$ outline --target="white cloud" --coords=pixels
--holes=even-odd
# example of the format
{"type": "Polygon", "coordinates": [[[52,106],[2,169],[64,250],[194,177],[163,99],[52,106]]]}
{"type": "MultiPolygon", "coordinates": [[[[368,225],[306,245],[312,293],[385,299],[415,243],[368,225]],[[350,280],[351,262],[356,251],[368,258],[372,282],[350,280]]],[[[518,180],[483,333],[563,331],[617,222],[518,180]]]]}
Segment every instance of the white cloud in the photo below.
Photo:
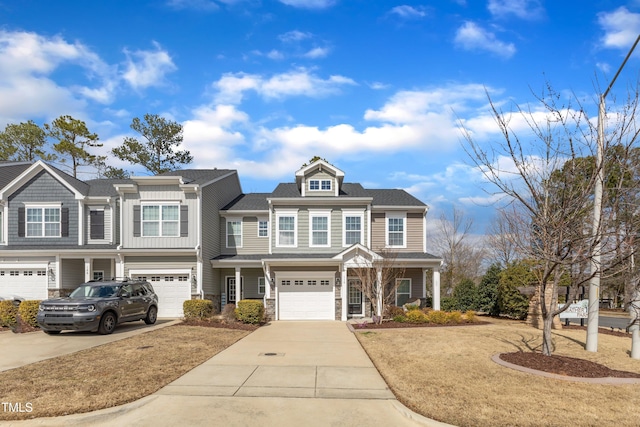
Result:
{"type": "Polygon", "coordinates": [[[138,50],[132,53],[125,48],[124,52],[127,58],[125,65],[126,70],[123,74],[123,79],[129,83],[135,89],[141,89],[156,86],[161,86],[166,83],[165,76],[169,73],[178,70],[168,52],[162,49],[158,43],[154,42],[155,51],[145,50],[138,50]]]}
{"type": "Polygon", "coordinates": [[[338,0],[278,0],[282,3],[286,5],[298,8],[313,9],[322,9],[330,7],[334,5],[338,0]]]}
{"type": "Polygon", "coordinates": [[[310,50],[303,55],[305,57],[314,59],[321,58],[328,56],[330,49],[326,47],[317,47],[310,50]]]}
{"type": "Polygon", "coordinates": [[[47,37],[35,33],[20,31],[0,31],[0,121],[6,122],[22,120],[26,118],[41,117],[48,119],[59,116],[61,110],[76,115],[83,109],[88,99],[104,103],[112,102],[117,83],[115,69],[102,61],[99,56],[79,42],[69,43],[59,36],[47,37]],[[87,77],[87,81],[98,83],[93,86],[80,85],[81,77],[76,80],[80,83],[67,87],[61,86],[50,77],[61,66],[77,67],[87,77]]]}
{"type": "Polygon", "coordinates": [[[497,39],[495,34],[470,21],[466,21],[457,31],[454,41],[456,45],[466,50],[475,51],[486,51],[505,58],[509,58],[515,54],[516,50],[514,44],[503,42],[497,39]]]}
{"type": "Polygon", "coordinates": [[[640,14],[631,12],[627,8],[623,6],[611,12],[603,12],[598,14],[598,22],[605,34],[601,39],[602,45],[607,48],[624,49],[629,49],[637,37],[640,32],[640,14]]]}
{"type": "Polygon", "coordinates": [[[503,18],[511,16],[526,20],[534,20],[544,16],[544,9],[539,0],[489,0],[487,7],[490,13],[494,16],[499,18],[503,18]]]}
{"type": "Polygon", "coordinates": [[[308,39],[313,37],[313,34],[308,32],[302,32],[297,30],[293,30],[282,34],[278,36],[278,39],[285,43],[298,42],[302,40],[308,39]]]}
{"type": "Polygon", "coordinates": [[[389,86],[390,85],[380,82],[373,82],[369,84],[370,89],[379,90],[387,89],[389,86]]]}
{"type": "Polygon", "coordinates": [[[405,19],[417,19],[425,17],[427,14],[424,7],[420,6],[414,7],[407,5],[401,5],[392,8],[390,13],[398,16],[405,19]]]}
{"type": "Polygon", "coordinates": [[[307,68],[299,68],[288,72],[275,75],[267,79],[259,75],[243,73],[229,73],[213,84],[217,92],[215,99],[217,103],[226,103],[237,104],[241,102],[245,91],[254,91],[265,99],[277,99],[294,96],[320,97],[338,93],[343,86],[357,84],[351,79],[338,75],[323,79],[313,74],[307,68]]]}

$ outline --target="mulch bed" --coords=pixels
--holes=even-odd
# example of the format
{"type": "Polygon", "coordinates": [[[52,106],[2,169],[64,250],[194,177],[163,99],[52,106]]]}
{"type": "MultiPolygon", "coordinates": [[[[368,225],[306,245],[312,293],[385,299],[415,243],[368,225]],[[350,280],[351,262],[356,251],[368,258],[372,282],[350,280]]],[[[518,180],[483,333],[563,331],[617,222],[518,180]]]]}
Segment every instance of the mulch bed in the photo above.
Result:
{"type": "Polygon", "coordinates": [[[259,329],[260,325],[245,324],[241,322],[230,322],[214,319],[209,320],[185,320],[177,325],[175,326],[196,326],[218,328],[239,330],[252,331],[259,329]]]}
{"type": "Polygon", "coordinates": [[[623,378],[640,378],[640,374],[632,372],[613,370],[603,365],[583,359],[569,357],[556,355],[546,356],[541,353],[533,352],[500,353],[500,359],[513,364],[532,369],[560,375],[585,378],[604,378],[608,377],[623,378]]]}
{"type": "Polygon", "coordinates": [[[441,324],[425,323],[418,323],[398,322],[392,321],[385,321],[381,324],[367,323],[356,323],[352,324],[354,329],[377,329],[400,328],[438,327],[449,326],[453,327],[460,326],[469,326],[489,324],[489,322],[483,321],[477,321],[470,323],[441,324]]]}

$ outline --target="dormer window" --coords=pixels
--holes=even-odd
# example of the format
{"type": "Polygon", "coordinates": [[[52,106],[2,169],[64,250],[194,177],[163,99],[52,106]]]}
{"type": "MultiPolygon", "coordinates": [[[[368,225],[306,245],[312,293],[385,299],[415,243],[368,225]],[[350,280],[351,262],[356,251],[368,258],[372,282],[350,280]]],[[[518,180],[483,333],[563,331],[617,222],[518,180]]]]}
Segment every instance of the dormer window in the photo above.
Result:
{"type": "Polygon", "coordinates": [[[325,179],[321,180],[317,179],[311,179],[313,180],[309,180],[309,190],[312,191],[331,191],[332,187],[331,182],[331,180],[325,179]]]}

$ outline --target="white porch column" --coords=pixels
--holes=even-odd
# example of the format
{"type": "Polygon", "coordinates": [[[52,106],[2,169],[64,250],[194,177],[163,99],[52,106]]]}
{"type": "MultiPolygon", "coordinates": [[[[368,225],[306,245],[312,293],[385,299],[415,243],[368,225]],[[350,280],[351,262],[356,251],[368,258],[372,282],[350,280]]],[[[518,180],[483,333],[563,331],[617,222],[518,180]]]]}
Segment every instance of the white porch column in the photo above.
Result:
{"type": "Polygon", "coordinates": [[[125,277],[125,269],[124,256],[120,254],[118,254],[118,258],[116,261],[116,270],[114,276],[121,279],[125,277]]]}
{"type": "Polygon", "coordinates": [[[342,270],[340,275],[341,285],[342,310],[341,317],[341,321],[346,321],[348,312],[348,291],[347,272],[347,268],[342,265],[341,270],[342,270]]]}
{"type": "Polygon", "coordinates": [[[423,283],[422,290],[422,294],[421,298],[426,298],[426,283],[427,285],[426,276],[427,270],[428,269],[424,268],[422,270],[422,279],[423,283]]]}
{"type": "Polygon", "coordinates": [[[84,261],[84,281],[87,282],[92,279],[91,274],[91,258],[85,256],[84,261]]]}
{"type": "Polygon", "coordinates": [[[235,291],[236,297],[236,301],[235,303],[237,307],[238,301],[242,300],[241,289],[241,274],[240,276],[241,271],[240,267],[236,267],[235,270],[235,287],[236,293],[235,291]]]}
{"type": "Polygon", "coordinates": [[[439,267],[435,267],[433,270],[433,299],[432,304],[434,310],[440,310],[440,274],[439,267]]]}

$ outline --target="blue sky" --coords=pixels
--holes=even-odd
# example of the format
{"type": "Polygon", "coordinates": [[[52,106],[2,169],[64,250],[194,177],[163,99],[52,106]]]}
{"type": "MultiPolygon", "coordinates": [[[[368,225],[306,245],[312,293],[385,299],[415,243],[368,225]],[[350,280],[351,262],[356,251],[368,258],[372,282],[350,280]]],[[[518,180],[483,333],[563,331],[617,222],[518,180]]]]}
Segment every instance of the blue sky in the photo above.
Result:
{"type": "MultiPolygon", "coordinates": [[[[435,218],[455,205],[476,219],[476,232],[482,234],[492,211],[492,196],[483,190],[481,177],[462,149],[461,121],[486,144],[500,137],[488,112],[485,90],[501,105],[532,103],[548,80],[559,92],[573,92],[593,102],[597,80],[608,83],[640,31],[640,1],[444,0],[427,2],[355,0],[265,0],[67,1],[0,0],[0,126],[32,119],[41,125],[65,113],[85,121],[108,149],[120,144],[125,136],[137,136],[129,128],[132,118],[149,113],[160,114],[184,124],[184,145],[195,157],[193,167],[238,169],[244,192],[269,192],[280,182],[292,182],[294,171],[315,154],[325,158],[345,172],[347,181],[358,182],[370,188],[404,188],[431,206],[430,218],[435,218]]],[[[640,56],[634,54],[610,96],[622,95],[638,76],[640,56]]]]}

